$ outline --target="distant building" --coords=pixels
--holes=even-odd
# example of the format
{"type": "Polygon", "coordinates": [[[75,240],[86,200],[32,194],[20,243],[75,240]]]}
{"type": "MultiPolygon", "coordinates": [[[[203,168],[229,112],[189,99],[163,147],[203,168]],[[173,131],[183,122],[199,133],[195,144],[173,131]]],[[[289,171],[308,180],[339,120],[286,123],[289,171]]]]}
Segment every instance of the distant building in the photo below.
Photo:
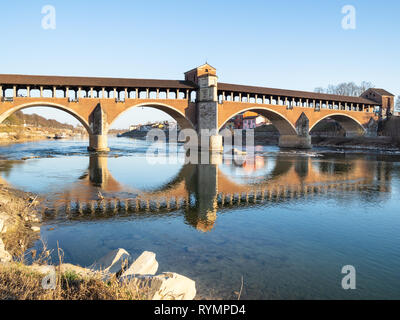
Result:
{"type": "Polygon", "coordinates": [[[380,111],[380,115],[384,118],[393,115],[394,111],[394,95],[383,89],[374,88],[370,88],[361,95],[361,97],[377,102],[377,103],[382,105],[382,109],[380,111]]]}
{"type": "Polygon", "coordinates": [[[249,111],[235,116],[226,123],[223,128],[236,129],[253,129],[260,126],[271,123],[266,119],[266,118],[254,112],[249,111]]]}
{"type": "Polygon", "coordinates": [[[265,117],[261,116],[256,113],[252,112],[247,112],[243,114],[243,129],[254,129],[267,123],[265,117]]]}
{"type": "Polygon", "coordinates": [[[137,125],[130,125],[129,130],[129,131],[133,131],[138,129],[139,126],[137,125]]]}

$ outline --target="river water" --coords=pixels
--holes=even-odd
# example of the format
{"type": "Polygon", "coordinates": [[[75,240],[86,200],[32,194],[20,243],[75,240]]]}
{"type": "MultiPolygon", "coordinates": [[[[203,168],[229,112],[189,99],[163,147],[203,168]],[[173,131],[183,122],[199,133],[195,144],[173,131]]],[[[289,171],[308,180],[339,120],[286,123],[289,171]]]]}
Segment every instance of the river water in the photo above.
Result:
{"type": "MultiPolygon", "coordinates": [[[[175,148],[165,149],[149,157],[149,146],[145,141],[122,138],[110,138],[111,152],[107,155],[89,154],[86,150],[88,142],[83,140],[51,140],[0,146],[0,183],[38,194],[44,199],[41,238],[55,253],[58,245],[63,249],[65,262],[87,266],[110,251],[119,248],[124,248],[134,257],[146,250],[156,252],[160,272],[169,271],[177,272],[195,280],[199,297],[236,299],[243,278],[242,299],[400,299],[400,155],[365,154],[319,149],[307,152],[283,151],[271,146],[257,147],[255,157],[241,162],[235,162],[228,156],[213,159],[209,165],[185,164],[182,146],[178,146],[178,152],[170,152],[175,148]],[[342,289],[342,268],[347,265],[355,266],[356,274],[356,290],[342,289]]],[[[42,240],[35,243],[35,249],[41,250],[42,240]]]]}

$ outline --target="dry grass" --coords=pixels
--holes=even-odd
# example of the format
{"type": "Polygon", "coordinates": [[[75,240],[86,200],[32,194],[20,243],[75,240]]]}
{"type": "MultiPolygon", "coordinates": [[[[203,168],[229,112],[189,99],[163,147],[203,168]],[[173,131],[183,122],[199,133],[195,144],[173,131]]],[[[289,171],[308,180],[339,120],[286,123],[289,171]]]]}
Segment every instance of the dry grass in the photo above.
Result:
{"type": "Polygon", "coordinates": [[[34,208],[28,204],[28,200],[14,194],[15,190],[10,190],[3,187],[0,191],[0,208],[6,216],[8,225],[7,232],[1,235],[1,237],[5,245],[6,249],[15,259],[23,257],[23,255],[27,248],[32,245],[34,241],[38,239],[39,235],[31,231],[31,219],[34,215],[34,208]]]}
{"type": "Polygon", "coordinates": [[[44,275],[38,272],[33,272],[29,267],[19,263],[14,262],[6,265],[0,265],[0,300],[140,300],[145,298],[140,292],[137,287],[130,284],[120,283],[116,277],[113,277],[104,283],[100,275],[96,276],[84,277],[70,271],[63,273],[56,271],[56,284],[55,289],[43,289],[42,282],[44,275]]]}
{"type": "MultiPolygon", "coordinates": [[[[104,274],[100,272],[87,274],[79,274],[70,270],[62,269],[63,259],[63,251],[58,249],[59,266],[55,267],[55,289],[43,289],[42,282],[46,275],[25,264],[27,249],[39,238],[39,234],[31,231],[32,221],[35,217],[34,199],[29,200],[31,195],[4,187],[0,187],[0,217],[7,220],[7,231],[0,236],[4,243],[7,251],[12,255],[13,261],[5,264],[0,264],[0,300],[140,300],[147,299],[147,293],[137,285],[133,283],[119,281],[117,277],[113,276],[104,282],[104,274]]],[[[51,253],[43,242],[43,248],[40,253],[30,250],[34,265],[48,265],[51,253]]]]}

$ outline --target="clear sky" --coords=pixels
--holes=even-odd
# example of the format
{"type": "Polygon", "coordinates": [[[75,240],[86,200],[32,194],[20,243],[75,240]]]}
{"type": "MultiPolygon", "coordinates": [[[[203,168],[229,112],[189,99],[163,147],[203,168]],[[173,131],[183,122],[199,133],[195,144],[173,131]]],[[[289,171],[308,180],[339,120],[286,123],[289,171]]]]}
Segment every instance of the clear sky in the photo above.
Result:
{"type": "MultiPolygon", "coordinates": [[[[207,61],[216,68],[221,82],[313,91],[316,87],[348,81],[359,83],[363,80],[372,82],[376,87],[382,87],[396,95],[400,94],[400,40],[400,2],[395,0],[347,0],[343,1],[329,0],[318,1],[314,0],[246,1],[228,0],[136,1],[121,0],[105,1],[17,0],[2,2],[0,22],[1,33],[0,58],[0,73],[92,76],[169,79],[182,79],[184,72],[207,61]],[[348,30],[342,29],[342,8],[346,5],[352,5],[356,10],[356,28],[348,30]],[[56,10],[56,29],[42,29],[42,8],[46,5],[52,5],[56,10]]],[[[127,127],[130,123],[145,122],[151,119],[163,119],[167,117],[154,110],[146,112],[132,109],[121,116],[115,123],[114,127],[127,127]]],[[[70,122],[70,116],[65,113],[47,109],[42,115],[70,122]]]]}

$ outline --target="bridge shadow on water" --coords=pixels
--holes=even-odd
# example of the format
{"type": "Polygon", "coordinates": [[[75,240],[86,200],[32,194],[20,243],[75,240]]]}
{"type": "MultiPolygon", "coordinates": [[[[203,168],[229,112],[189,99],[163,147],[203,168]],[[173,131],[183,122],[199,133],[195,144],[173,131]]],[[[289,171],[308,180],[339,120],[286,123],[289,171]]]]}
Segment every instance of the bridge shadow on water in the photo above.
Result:
{"type": "Polygon", "coordinates": [[[139,219],[177,215],[183,215],[187,224],[203,232],[211,231],[215,225],[218,213],[230,212],[236,208],[256,206],[273,206],[300,201],[310,201],[314,198],[331,194],[335,197],[344,198],[349,195],[363,197],[365,201],[384,196],[389,190],[387,168],[381,168],[378,163],[366,161],[362,158],[347,159],[331,161],[326,157],[322,158],[291,154],[278,154],[275,158],[258,155],[239,164],[228,156],[218,157],[210,164],[183,164],[178,173],[168,181],[148,190],[141,190],[120,182],[112,175],[108,168],[109,157],[105,155],[92,154],[89,158],[88,170],[73,184],[61,193],[56,200],[47,202],[43,212],[44,220],[49,222],[55,219],[91,221],[132,217],[139,219]]]}

